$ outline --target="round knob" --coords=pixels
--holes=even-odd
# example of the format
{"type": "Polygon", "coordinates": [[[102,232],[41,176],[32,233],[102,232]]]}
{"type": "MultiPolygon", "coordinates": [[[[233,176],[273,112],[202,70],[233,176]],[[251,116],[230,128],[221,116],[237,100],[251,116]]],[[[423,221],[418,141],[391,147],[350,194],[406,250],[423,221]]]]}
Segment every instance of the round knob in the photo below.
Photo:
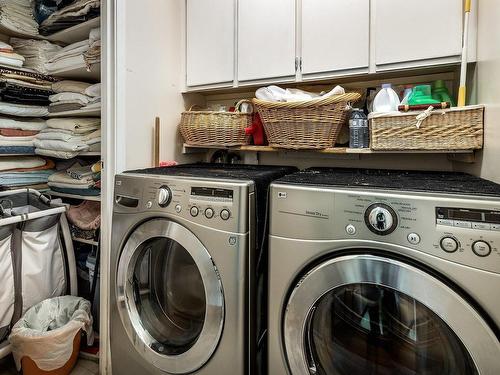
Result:
{"type": "Polygon", "coordinates": [[[398,221],[397,216],[394,210],[389,206],[385,204],[374,204],[369,207],[365,213],[365,222],[370,230],[374,233],[381,235],[387,235],[393,232],[397,227],[398,221]]]}
{"type": "Polygon", "coordinates": [[[478,256],[483,257],[490,255],[491,251],[491,246],[487,242],[479,240],[479,241],[474,242],[472,245],[472,249],[474,253],[478,256]]]}
{"type": "Polygon", "coordinates": [[[457,240],[455,238],[449,237],[445,237],[441,239],[440,245],[442,249],[443,250],[449,253],[452,253],[458,250],[459,245],[457,240]]]}
{"type": "Polygon", "coordinates": [[[220,213],[220,218],[221,216],[222,220],[228,220],[230,217],[230,211],[226,209],[222,209],[220,213]]]}
{"type": "Polygon", "coordinates": [[[193,205],[190,209],[190,213],[192,217],[194,217],[198,216],[199,212],[199,211],[198,207],[194,206],[193,205]]]}
{"type": "Polygon", "coordinates": [[[214,216],[214,212],[212,208],[207,208],[205,211],[205,217],[209,219],[210,219],[214,216]]]}
{"type": "Polygon", "coordinates": [[[171,200],[172,196],[170,188],[167,187],[167,186],[163,186],[159,188],[158,193],[158,202],[159,206],[164,207],[168,206],[171,200]]]}

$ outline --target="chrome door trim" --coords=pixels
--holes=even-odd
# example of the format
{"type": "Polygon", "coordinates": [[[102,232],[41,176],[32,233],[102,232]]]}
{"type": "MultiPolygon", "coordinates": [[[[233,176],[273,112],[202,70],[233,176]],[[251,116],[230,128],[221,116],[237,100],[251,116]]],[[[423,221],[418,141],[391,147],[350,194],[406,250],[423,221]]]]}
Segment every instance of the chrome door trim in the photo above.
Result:
{"type": "Polygon", "coordinates": [[[456,334],[470,354],[480,375],[498,375],[498,358],[500,358],[500,343],[493,331],[473,307],[457,293],[438,279],[413,266],[393,259],[370,255],[348,255],[328,260],[311,270],[297,283],[288,300],[284,314],[283,331],[285,350],[290,373],[294,375],[310,374],[304,339],[307,327],[307,320],[311,310],[322,296],[332,290],[342,286],[359,283],[367,283],[381,285],[403,293],[420,302],[440,317],[456,334]]]}
{"type": "Polygon", "coordinates": [[[148,362],[163,371],[174,374],[183,374],[192,372],[203,366],[212,356],[219,342],[222,332],[224,320],[224,299],[222,283],[218,272],[209,253],[196,236],[183,226],[167,219],[158,218],[150,220],[142,224],[134,230],[125,244],[119,261],[116,284],[117,303],[120,316],[128,336],[140,355],[148,362]],[[163,355],[158,353],[151,348],[151,344],[157,342],[142,325],[134,300],[132,281],[136,261],[139,255],[137,249],[143,242],[156,237],[164,237],[176,241],[187,250],[197,266],[204,284],[206,303],[205,320],[199,337],[192,347],[184,353],[177,355],[163,355]]]}

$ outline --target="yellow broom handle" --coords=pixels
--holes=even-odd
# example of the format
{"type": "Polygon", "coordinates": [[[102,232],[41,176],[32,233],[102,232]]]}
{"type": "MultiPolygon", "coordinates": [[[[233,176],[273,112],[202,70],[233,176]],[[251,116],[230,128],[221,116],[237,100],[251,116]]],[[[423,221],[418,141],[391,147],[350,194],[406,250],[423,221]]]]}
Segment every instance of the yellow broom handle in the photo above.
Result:
{"type": "Polygon", "coordinates": [[[465,0],[464,11],[465,13],[470,12],[471,8],[471,0],[465,0]]]}

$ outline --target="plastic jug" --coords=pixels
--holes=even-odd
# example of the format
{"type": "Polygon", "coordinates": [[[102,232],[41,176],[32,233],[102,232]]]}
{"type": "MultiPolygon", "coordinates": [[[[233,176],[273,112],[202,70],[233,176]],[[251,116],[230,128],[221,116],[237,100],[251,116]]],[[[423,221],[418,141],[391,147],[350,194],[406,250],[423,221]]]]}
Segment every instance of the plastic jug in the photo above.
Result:
{"type": "Polygon", "coordinates": [[[383,84],[382,88],[376,96],[373,103],[373,112],[385,112],[398,111],[398,106],[400,105],[400,101],[398,96],[396,92],[392,88],[391,84],[383,84]]]}
{"type": "Polygon", "coordinates": [[[431,85],[420,85],[414,87],[412,94],[408,100],[408,105],[419,105],[436,104],[440,103],[440,101],[433,99],[431,93],[431,85]]]}
{"type": "Polygon", "coordinates": [[[453,106],[455,105],[444,82],[443,80],[436,80],[432,85],[432,98],[440,102],[449,102],[453,106]]]}
{"type": "Polygon", "coordinates": [[[403,98],[401,102],[402,105],[404,105],[408,104],[409,97],[411,96],[413,87],[412,85],[405,85],[404,87],[403,98]]]}

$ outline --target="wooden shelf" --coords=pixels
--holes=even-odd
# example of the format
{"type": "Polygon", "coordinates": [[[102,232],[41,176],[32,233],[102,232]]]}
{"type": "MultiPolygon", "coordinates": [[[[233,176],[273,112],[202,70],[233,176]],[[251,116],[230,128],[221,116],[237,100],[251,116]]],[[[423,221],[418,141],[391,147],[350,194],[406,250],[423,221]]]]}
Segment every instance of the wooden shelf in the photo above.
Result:
{"type": "Polygon", "coordinates": [[[91,29],[95,28],[100,27],[100,17],[96,17],[87,21],[69,28],[60,31],[46,37],[46,39],[52,42],[60,42],[66,44],[70,44],[74,43],[88,39],[89,35],[91,29]]]}
{"type": "Polygon", "coordinates": [[[252,145],[231,147],[211,146],[199,146],[184,144],[183,149],[183,153],[205,152],[211,149],[222,149],[234,151],[249,152],[285,152],[302,153],[309,152],[321,154],[337,154],[341,155],[352,154],[356,155],[371,154],[458,154],[470,154],[474,152],[474,150],[385,150],[381,151],[368,149],[359,149],[340,147],[336,147],[316,150],[312,149],[299,150],[278,148],[267,146],[256,146],[252,145]]]}
{"type": "Polygon", "coordinates": [[[100,201],[102,197],[98,196],[88,196],[72,194],[63,193],[50,190],[49,189],[46,193],[53,196],[57,197],[75,199],[81,200],[96,201],[100,201]]]}
{"type": "Polygon", "coordinates": [[[62,69],[51,72],[50,75],[60,78],[82,81],[99,82],[101,77],[101,68],[100,63],[92,65],[90,71],[88,71],[86,65],[82,63],[81,65],[75,67],[62,69]]]}
{"type": "Polygon", "coordinates": [[[50,113],[48,117],[50,118],[71,117],[100,117],[101,115],[101,108],[94,109],[96,108],[87,109],[83,108],[78,110],[69,111],[53,113],[50,113]]]}
{"type": "Polygon", "coordinates": [[[72,237],[72,240],[78,242],[94,246],[98,246],[100,244],[96,241],[90,240],[76,237],[72,237]]]}

